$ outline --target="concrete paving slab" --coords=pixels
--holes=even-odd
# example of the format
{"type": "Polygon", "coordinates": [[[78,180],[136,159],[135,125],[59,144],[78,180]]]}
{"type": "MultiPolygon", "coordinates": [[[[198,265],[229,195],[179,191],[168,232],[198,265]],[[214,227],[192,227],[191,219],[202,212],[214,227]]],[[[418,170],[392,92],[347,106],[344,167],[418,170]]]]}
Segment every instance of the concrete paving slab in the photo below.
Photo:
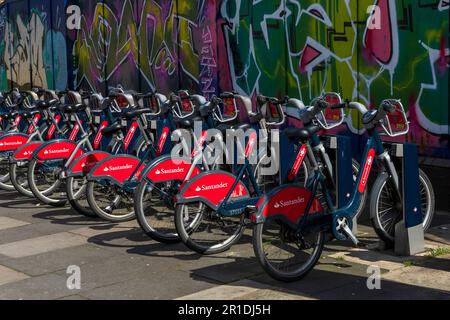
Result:
{"type": "MultiPolygon", "coordinates": [[[[164,267],[169,263],[158,261],[152,261],[129,255],[117,255],[117,254],[105,259],[98,259],[97,261],[80,266],[81,274],[81,294],[96,288],[107,286],[142,276],[147,275],[158,277],[161,272],[171,272],[170,266],[164,267]]],[[[65,269],[57,272],[58,275],[63,276],[65,275],[65,269]]]]}
{"type": "Polygon", "coordinates": [[[8,283],[14,282],[28,278],[29,278],[29,276],[25,274],[12,269],[6,267],[2,265],[0,265],[0,286],[1,286],[8,283]]]}
{"type": "MultiPolygon", "coordinates": [[[[424,288],[440,290],[450,295],[450,273],[446,271],[432,269],[419,266],[410,266],[390,272],[383,276],[383,279],[424,288]]],[[[450,259],[446,261],[450,264],[450,259]]]]}
{"type": "Polygon", "coordinates": [[[450,247],[450,224],[445,224],[443,225],[437,226],[429,229],[425,235],[425,238],[432,241],[441,243],[445,245],[449,245],[450,247]]]}
{"type": "Polygon", "coordinates": [[[17,300],[45,300],[56,299],[76,294],[76,293],[67,288],[67,277],[63,277],[53,274],[49,274],[38,277],[34,277],[11,283],[0,286],[0,299],[17,300]]]}
{"type": "Polygon", "coordinates": [[[431,300],[446,300],[450,299],[450,295],[442,291],[424,288],[418,286],[414,286],[401,283],[383,280],[381,282],[381,290],[368,290],[366,283],[367,279],[360,279],[360,281],[331,290],[321,292],[314,295],[314,297],[318,299],[347,300],[416,300],[420,299],[431,300]]]}
{"type": "Polygon", "coordinates": [[[87,238],[93,237],[105,234],[116,231],[127,231],[131,230],[135,228],[139,228],[136,221],[129,221],[131,222],[119,223],[121,224],[109,223],[101,222],[96,225],[79,228],[76,228],[70,231],[71,233],[83,236],[87,238]]]}
{"type": "Polygon", "coordinates": [[[353,248],[348,251],[344,251],[328,255],[328,257],[336,259],[340,259],[354,263],[359,264],[370,266],[371,265],[375,265],[381,268],[389,270],[389,271],[398,269],[404,267],[404,262],[413,259],[417,259],[417,257],[402,257],[385,254],[377,251],[355,248],[353,248]]]}
{"type": "MultiPolygon", "coordinates": [[[[282,283],[271,278],[266,273],[250,278],[252,280],[285,290],[289,292],[293,292],[305,296],[316,297],[317,293],[333,290],[337,288],[356,283],[361,279],[367,279],[367,266],[358,264],[351,262],[332,259],[323,256],[320,261],[312,271],[304,278],[300,281],[289,283],[282,283]]],[[[382,270],[382,272],[386,272],[386,270],[382,270]]]]}
{"type": "Polygon", "coordinates": [[[86,238],[65,232],[34,238],[24,240],[0,245],[0,254],[14,258],[24,257],[38,254],[55,250],[77,246],[86,243],[86,238]]]}
{"type": "Polygon", "coordinates": [[[30,223],[23,221],[6,217],[0,217],[0,230],[3,230],[15,228],[26,225],[27,225],[30,223]]]}
{"type": "Polygon", "coordinates": [[[298,300],[311,299],[308,297],[281,291],[275,287],[262,284],[251,280],[245,279],[225,285],[221,285],[178,298],[175,300],[259,300],[263,299],[274,300],[298,300]]]}
{"type": "Polygon", "coordinates": [[[0,234],[0,245],[15,242],[32,238],[36,238],[45,235],[33,228],[32,224],[28,224],[17,228],[6,229],[1,231],[0,234]]]}
{"type": "Polygon", "coordinates": [[[89,263],[93,263],[113,257],[115,253],[98,247],[87,244],[70,248],[66,248],[35,255],[19,258],[9,258],[1,263],[4,265],[32,276],[37,276],[62,270],[66,270],[68,266],[73,265],[82,266],[89,263]]]}
{"type": "Polygon", "coordinates": [[[122,299],[127,300],[131,299],[140,300],[146,300],[150,299],[154,300],[171,299],[197,292],[217,285],[217,283],[213,283],[209,281],[193,281],[189,274],[185,272],[160,272],[143,274],[138,275],[134,278],[107,286],[101,287],[81,293],[84,296],[90,299],[122,299]]]}
{"type": "Polygon", "coordinates": [[[58,300],[89,300],[88,298],[81,295],[70,295],[72,296],[68,296],[57,299],[58,300]]]}

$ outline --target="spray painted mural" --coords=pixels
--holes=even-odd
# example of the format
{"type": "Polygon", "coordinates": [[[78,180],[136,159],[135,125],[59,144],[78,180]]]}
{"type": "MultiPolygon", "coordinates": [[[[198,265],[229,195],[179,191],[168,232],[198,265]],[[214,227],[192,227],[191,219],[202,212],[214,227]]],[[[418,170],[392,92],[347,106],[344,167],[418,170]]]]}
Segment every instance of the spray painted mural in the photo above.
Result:
{"type": "MultiPolygon", "coordinates": [[[[449,60],[449,1],[445,0],[240,0],[56,0],[47,1],[18,0],[0,8],[0,89],[16,86],[46,86],[55,88],[76,87],[90,88],[106,93],[109,88],[118,84],[140,91],[156,90],[165,93],[181,87],[208,95],[227,90],[234,90],[247,95],[254,95],[260,92],[267,95],[299,97],[306,103],[323,91],[338,91],[344,98],[357,99],[374,107],[384,98],[400,98],[408,111],[411,122],[410,140],[420,144],[422,153],[450,159],[449,142],[449,109],[448,92],[449,60]]],[[[358,132],[360,127],[357,115],[351,113],[346,121],[353,132],[358,132]]]]}

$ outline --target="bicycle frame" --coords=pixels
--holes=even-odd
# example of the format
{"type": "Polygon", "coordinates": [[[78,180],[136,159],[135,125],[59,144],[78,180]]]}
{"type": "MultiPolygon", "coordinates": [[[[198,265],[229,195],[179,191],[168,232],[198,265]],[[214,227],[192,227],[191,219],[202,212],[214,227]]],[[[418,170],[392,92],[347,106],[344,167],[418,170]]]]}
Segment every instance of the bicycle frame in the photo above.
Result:
{"type": "MultiPolygon", "coordinates": [[[[353,219],[356,214],[366,188],[369,177],[374,163],[377,159],[381,161],[377,164],[383,167],[393,179],[396,185],[396,192],[400,200],[401,196],[398,183],[398,175],[388,153],[384,148],[383,144],[378,132],[374,129],[368,130],[369,134],[364,153],[362,163],[364,164],[358,174],[355,186],[351,195],[350,200],[345,206],[338,208],[334,206],[329,188],[326,186],[324,176],[319,167],[315,164],[313,177],[309,184],[311,192],[311,196],[308,200],[304,213],[297,226],[297,231],[303,233],[308,220],[313,202],[318,193],[319,184],[325,193],[325,200],[330,211],[334,225],[338,219],[345,218],[347,225],[351,228],[353,219]]],[[[336,238],[341,240],[346,239],[333,228],[333,233],[336,238]]]]}

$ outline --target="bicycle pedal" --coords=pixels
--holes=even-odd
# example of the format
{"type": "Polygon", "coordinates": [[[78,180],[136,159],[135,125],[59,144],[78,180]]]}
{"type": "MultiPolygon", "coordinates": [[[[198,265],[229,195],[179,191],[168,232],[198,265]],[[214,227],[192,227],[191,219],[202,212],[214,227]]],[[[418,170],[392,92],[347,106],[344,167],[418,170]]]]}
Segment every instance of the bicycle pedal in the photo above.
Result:
{"type": "Polygon", "coordinates": [[[347,224],[345,219],[344,219],[340,221],[339,222],[338,230],[342,231],[354,244],[355,246],[359,246],[359,241],[347,224]]]}

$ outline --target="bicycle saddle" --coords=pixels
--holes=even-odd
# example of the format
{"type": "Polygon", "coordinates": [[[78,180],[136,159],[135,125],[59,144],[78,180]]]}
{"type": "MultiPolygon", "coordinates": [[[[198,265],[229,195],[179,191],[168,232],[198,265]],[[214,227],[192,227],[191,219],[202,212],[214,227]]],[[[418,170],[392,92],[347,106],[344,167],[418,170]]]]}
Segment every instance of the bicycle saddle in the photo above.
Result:
{"type": "Polygon", "coordinates": [[[201,122],[203,122],[203,119],[200,117],[193,117],[195,118],[185,119],[177,119],[173,121],[180,127],[186,129],[192,129],[194,128],[194,124],[196,121],[201,122]]]}
{"type": "Polygon", "coordinates": [[[39,101],[36,103],[36,107],[42,109],[46,109],[52,107],[54,105],[58,102],[58,99],[51,99],[53,100],[43,101],[39,101]]]}
{"type": "Polygon", "coordinates": [[[295,140],[300,140],[304,141],[309,139],[311,135],[320,131],[320,127],[316,126],[310,126],[312,127],[304,128],[288,128],[284,130],[285,135],[290,139],[295,140]]]}
{"type": "Polygon", "coordinates": [[[85,105],[81,104],[77,104],[73,105],[62,105],[60,108],[62,112],[67,113],[75,113],[83,111],[87,108],[85,105]]]}
{"type": "Polygon", "coordinates": [[[101,130],[102,134],[105,136],[110,136],[116,133],[121,131],[123,127],[118,123],[115,123],[101,130]]]}
{"type": "Polygon", "coordinates": [[[130,111],[124,111],[122,115],[126,118],[128,119],[132,119],[137,117],[143,114],[147,113],[151,113],[152,111],[151,109],[147,108],[143,109],[139,109],[130,111]]]}
{"type": "Polygon", "coordinates": [[[225,136],[227,132],[227,130],[234,131],[238,130],[240,129],[244,131],[244,132],[252,128],[251,127],[249,124],[245,123],[241,124],[233,125],[231,125],[222,124],[216,127],[217,131],[218,130],[225,136]]]}
{"type": "Polygon", "coordinates": [[[37,110],[31,110],[33,111],[28,111],[20,112],[20,115],[24,117],[25,118],[31,118],[35,115],[39,113],[41,113],[37,110]]]}
{"type": "Polygon", "coordinates": [[[365,125],[369,124],[376,118],[378,114],[378,110],[369,110],[369,111],[365,113],[362,117],[363,124],[365,125]]]}

